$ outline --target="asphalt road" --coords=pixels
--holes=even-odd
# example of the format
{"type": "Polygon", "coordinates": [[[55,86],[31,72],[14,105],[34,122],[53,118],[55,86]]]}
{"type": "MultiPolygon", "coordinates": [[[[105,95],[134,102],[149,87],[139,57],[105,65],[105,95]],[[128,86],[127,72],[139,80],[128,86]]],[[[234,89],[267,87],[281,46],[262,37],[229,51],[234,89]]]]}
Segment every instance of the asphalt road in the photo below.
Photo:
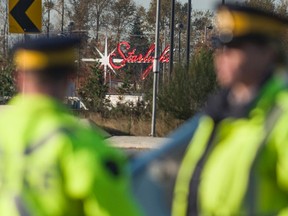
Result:
{"type": "Polygon", "coordinates": [[[128,155],[129,156],[133,157],[140,153],[160,148],[163,144],[167,142],[168,138],[159,137],[139,136],[113,136],[107,139],[107,141],[113,146],[121,149],[125,151],[128,155]]]}

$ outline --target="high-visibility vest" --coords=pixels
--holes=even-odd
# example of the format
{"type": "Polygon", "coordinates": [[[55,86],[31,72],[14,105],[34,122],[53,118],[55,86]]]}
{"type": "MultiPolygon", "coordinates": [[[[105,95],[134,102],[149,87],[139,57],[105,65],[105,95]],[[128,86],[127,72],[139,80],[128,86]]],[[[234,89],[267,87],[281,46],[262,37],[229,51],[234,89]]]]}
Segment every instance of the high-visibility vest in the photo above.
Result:
{"type": "Polygon", "coordinates": [[[122,153],[107,145],[100,134],[88,127],[83,125],[68,112],[65,107],[56,101],[48,97],[38,95],[36,96],[17,96],[11,103],[11,107],[0,113],[0,215],[16,216],[21,215],[40,215],[45,216],[72,215],[93,215],[102,216],[123,215],[132,216],[141,214],[130,192],[128,174],[125,167],[126,158],[122,153]]]}
{"type": "Polygon", "coordinates": [[[227,118],[215,125],[213,119],[208,116],[204,116],[200,121],[197,129],[186,151],[179,169],[175,186],[172,213],[173,216],[181,216],[188,215],[188,209],[191,208],[189,201],[191,194],[190,187],[193,183],[197,185],[195,200],[193,201],[196,205],[197,210],[195,212],[199,215],[217,215],[221,216],[226,215],[286,215],[288,211],[288,104],[287,78],[275,76],[269,80],[260,93],[255,106],[250,111],[247,117],[239,118],[227,118]]]}

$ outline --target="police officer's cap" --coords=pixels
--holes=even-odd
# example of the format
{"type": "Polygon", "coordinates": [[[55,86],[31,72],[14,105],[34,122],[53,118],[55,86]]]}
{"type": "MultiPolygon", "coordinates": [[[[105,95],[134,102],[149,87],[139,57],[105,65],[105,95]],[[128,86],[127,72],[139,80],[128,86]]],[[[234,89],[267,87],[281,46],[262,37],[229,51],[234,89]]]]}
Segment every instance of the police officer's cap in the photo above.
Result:
{"type": "Polygon", "coordinates": [[[262,43],[265,43],[269,41],[279,41],[283,35],[287,27],[288,20],[271,12],[266,11],[256,8],[238,4],[227,4],[223,5],[220,5],[217,7],[216,20],[218,35],[217,39],[220,44],[224,44],[235,43],[246,41],[250,41],[262,43]]]}
{"type": "Polygon", "coordinates": [[[71,70],[75,69],[76,53],[75,47],[80,44],[80,40],[81,39],[77,38],[52,37],[48,38],[44,38],[30,39],[28,41],[16,44],[13,49],[14,61],[17,69],[21,69],[27,71],[35,71],[62,70],[71,70]]]}

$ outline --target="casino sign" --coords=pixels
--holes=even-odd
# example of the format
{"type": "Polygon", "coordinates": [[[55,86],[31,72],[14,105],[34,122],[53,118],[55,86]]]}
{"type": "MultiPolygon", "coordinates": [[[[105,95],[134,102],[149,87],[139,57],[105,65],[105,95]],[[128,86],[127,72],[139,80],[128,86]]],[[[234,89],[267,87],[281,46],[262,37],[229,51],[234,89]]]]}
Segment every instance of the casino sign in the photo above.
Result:
{"type": "MultiPolygon", "coordinates": [[[[105,50],[103,55],[96,47],[96,49],[99,54],[101,58],[95,59],[90,59],[86,58],[81,60],[85,62],[95,61],[99,61],[104,68],[104,76],[106,77],[108,66],[116,75],[116,71],[124,67],[128,64],[134,64],[139,63],[147,65],[141,75],[141,79],[145,79],[153,69],[153,64],[155,48],[155,44],[152,44],[149,48],[146,53],[142,54],[137,54],[137,49],[131,47],[131,45],[126,41],[119,42],[116,49],[115,49],[110,53],[108,55],[107,46],[107,37],[105,40],[105,50]]],[[[159,57],[160,63],[169,63],[169,46],[166,47],[162,52],[159,57]]]]}

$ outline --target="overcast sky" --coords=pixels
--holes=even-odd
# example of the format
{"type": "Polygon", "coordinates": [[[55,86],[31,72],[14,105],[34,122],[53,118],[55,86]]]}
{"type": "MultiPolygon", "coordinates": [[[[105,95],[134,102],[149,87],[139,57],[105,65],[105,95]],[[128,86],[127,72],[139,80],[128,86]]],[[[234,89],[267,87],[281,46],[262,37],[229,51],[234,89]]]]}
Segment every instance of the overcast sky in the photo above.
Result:
{"type": "MultiPolygon", "coordinates": [[[[192,0],[192,8],[198,10],[213,10],[218,1],[220,3],[223,1],[221,0],[192,0]]],[[[141,5],[142,5],[146,8],[148,8],[150,3],[150,0],[135,0],[136,4],[141,5]]],[[[188,0],[181,0],[179,1],[183,3],[188,2],[188,0]]],[[[232,2],[235,0],[225,0],[225,2],[232,2]]]]}

